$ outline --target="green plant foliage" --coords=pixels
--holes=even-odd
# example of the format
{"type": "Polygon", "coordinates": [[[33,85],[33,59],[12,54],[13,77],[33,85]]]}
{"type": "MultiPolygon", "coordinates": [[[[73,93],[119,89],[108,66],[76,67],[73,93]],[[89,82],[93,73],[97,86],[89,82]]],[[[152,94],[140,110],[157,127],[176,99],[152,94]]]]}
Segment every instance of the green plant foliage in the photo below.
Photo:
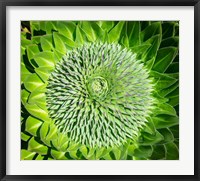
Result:
{"type": "Polygon", "coordinates": [[[144,21],[38,21],[22,22],[21,29],[21,118],[21,160],[148,160],[179,160],[179,62],[178,47],[179,39],[178,22],[144,21]]]}

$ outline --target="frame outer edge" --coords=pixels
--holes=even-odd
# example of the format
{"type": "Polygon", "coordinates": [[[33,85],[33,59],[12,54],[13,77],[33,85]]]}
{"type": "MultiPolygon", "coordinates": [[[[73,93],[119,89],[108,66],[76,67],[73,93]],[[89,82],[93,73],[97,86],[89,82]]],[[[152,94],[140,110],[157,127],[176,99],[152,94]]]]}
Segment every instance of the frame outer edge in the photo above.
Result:
{"type": "Polygon", "coordinates": [[[194,132],[195,130],[194,140],[196,144],[194,144],[194,152],[196,157],[195,162],[194,173],[198,180],[200,179],[200,138],[200,133],[199,112],[199,105],[200,101],[199,90],[200,83],[199,85],[200,77],[200,72],[199,74],[200,68],[200,62],[199,64],[200,58],[200,11],[200,1],[198,0],[197,1],[194,7],[194,13],[195,11],[194,20],[194,46],[195,44],[194,48],[195,54],[194,53],[195,62],[195,66],[194,73],[195,71],[194,78],[194,87],[195,93],[194,91],[195,101],[195,124],[194,132]]]}
{"type": "MultiPolygon", "coordinates": [[[[1,147],[0,154],[0,178],[2,181],[5,180],[10,180],[9,177],[11,176],[6,176],[6,68],[6,46],[5,48],[6,42],[6,27],[1,26],[0,31],[0,73],[1,71],[0,85],[1,89],[0,90],[0,114],[1,118],[0,123],[0,149],[1,147]]],[[[194,83],[195,87],[195,120],[195,144],[196,142],[195,149],[195,154],[196,158],[195,165],[195,175],[197,180],[199,180],[200,176],[200,165],[199,167],[200,161],[200,145],[198,141],[200,137],[200,125],[198,122],[199,115],[198,110],[200,99],[198,95],[199,85],[200,75],[198,72],[200,69],[200,65],[198,61],[200,61],[200,45],[199,47],[200,41],[200,11],[200,1],[198,0],[197,0],[194,6],[194,14],[195,12],[194,20],[195,20],[194,24],[195,28],[194,35],[195,48],[194,46],[195,56],[195,69],[194,73],[195,77],[194,83]]],[[[2,23],[2,25],[6,25],[6,4],[7,4],[4,0],[4,2],[0,1],[0,19],[2,23]]],[[[13,3],[8,3],[9,5],[13,4],[14,5],[19,5],[22,3],[19,3],[11,1],[13,3]]],[[[194,1],[190,3],[188,2],[185,4],[191,5],[195,2],[194,1]]],[[[181,5],[181,2],[177,4],[181,5]]],[[[25,1],[21,1],[25,3],[26,5],[25,1]]]]}
{"type": "Polygon", "coordinates": [[[0,82],[0,119],[0,148],[1,146],[0,155],[0,177],[1,179],[5,178],[6,174],[6,45],[6,28],[2,26],[5,25],[6,25],[6,7],[5,2],[0,1],[0,17],[2,24],[0,31],[0,71],[1,75],[0,82]]]}

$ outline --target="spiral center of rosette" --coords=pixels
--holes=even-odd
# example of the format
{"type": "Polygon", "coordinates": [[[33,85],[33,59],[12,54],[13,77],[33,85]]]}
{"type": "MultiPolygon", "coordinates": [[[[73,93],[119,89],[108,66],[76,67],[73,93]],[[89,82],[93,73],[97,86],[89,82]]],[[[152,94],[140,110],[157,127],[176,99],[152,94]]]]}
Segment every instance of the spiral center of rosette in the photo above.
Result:
{"type": "Polygon", "coordinates": [[[88,87],[89,92],[91,97],[96,98],[101,98],[105,97],[108,91],[108,83],[106,79],[102,77],[94,77],[96,78],[92,78],[89,82],[88,87]]]}

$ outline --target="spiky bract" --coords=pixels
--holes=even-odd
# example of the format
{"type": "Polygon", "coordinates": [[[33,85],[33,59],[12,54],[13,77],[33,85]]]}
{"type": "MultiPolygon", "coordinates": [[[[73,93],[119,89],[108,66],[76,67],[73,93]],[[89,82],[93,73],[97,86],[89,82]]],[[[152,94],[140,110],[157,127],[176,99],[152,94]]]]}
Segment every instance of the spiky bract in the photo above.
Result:
{"type": "Polygon", "coordinates": [[[129,138],[133,140],[138,136],[139,129],[144,125],[152,109],[153,99],[151,95],[153,85],[149,77],[148,71],[140,61],[136,60],[136,55],[125,48],[123,48],[118,44],[109,44],[97,43],[85,44],[68,52],[66,56],[57,64],[55,69],[51,74],[48,82],[46,95],[47,105],[50,117],[54,120],[60,131],[67,134],[70,139],[76,142],[95,147],[119,145],[124,142],[129,138]]]}

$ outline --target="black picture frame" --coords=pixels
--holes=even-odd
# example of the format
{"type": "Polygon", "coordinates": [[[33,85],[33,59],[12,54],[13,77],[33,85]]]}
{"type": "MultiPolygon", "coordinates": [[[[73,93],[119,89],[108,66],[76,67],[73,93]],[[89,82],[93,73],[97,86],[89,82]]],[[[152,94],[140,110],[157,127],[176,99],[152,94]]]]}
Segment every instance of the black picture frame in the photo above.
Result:
{"type": "Polygon", "coordinates": [[[170,180],[182,180],[195,181],[200,180],[200,133],[199,115],[198,111],[199,107],[199,96],[198,92],[199,88],[199,75],[200,65],[198,61],[200,60],[200,1],[198,0],[108,0],[94,0],[96,1],[88,0],[61,0],[57,1],[49,0],[0,0],[0,17],[1,21],[0,38],[0,57],[1,55],[0,62],[0,110],[0,177],[2,181],[9,180],[75,180],[139,180],[161,180],[165,181],[170,180]],[[194,111],[195,118],[194,123],[194,142],[195,140],[194,149],[194,175],[107,175],[109,176],[101,175],[65,175],[60,176],[56,175],[30,175],[26,176],[22,175],[7,175],[6,172],[6,90],[6,25],[6,7],[10,6],[190,6],[194,7],[194,53],[195,57],[194,62],[194,111]]]}

